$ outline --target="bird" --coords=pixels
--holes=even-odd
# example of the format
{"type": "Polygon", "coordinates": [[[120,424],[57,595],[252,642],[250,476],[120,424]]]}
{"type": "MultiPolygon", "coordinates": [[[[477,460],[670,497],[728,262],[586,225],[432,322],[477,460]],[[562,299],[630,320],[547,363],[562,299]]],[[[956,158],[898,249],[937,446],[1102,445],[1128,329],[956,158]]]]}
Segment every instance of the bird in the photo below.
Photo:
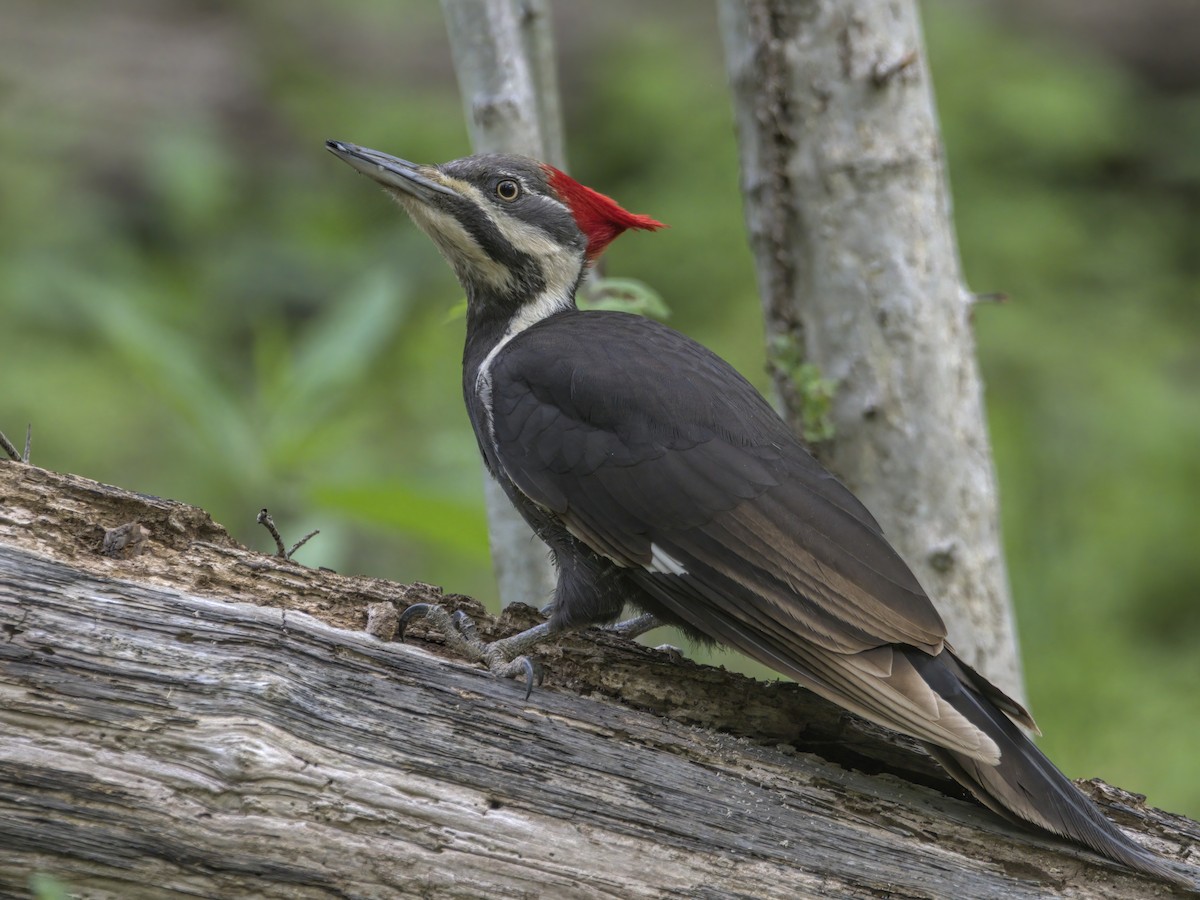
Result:
{"type": "Polygon", "coordinates": [[[466,407],[486,468],[552,555],[558,575],[547,621],[514,637],[482,645],[469,623],[427,603],[408,608],[402,621],[426,615],[454,644],[501,676],[526,678],[527,696],[536,672],[525,651],[554,633],[617,621],[627,605],[645,614],[632,634],[652,623],[674,624],[694,641],[724,645],[748,656],[851,712],[919,740],[950,775],[985,806],[1012,821],[1066,838],[1141,873],[1193,887],[1194,883],[1121,832],[1034,744],[1025,731],[1040,733],[1029,712],[955,654],[936,607],[865,506],[820,463],[749,381],[708,348],[659,322],[620,311],[579,310],[574,299],[585,274],[613,240],[626,231],[664,228],[545,163],[514,155],[480,154],[436,165],[419,164],[347,142],[327,141],[327,150],[383,187],[431,239],[456,275],[467,297],[462,386],[466,407]]]}

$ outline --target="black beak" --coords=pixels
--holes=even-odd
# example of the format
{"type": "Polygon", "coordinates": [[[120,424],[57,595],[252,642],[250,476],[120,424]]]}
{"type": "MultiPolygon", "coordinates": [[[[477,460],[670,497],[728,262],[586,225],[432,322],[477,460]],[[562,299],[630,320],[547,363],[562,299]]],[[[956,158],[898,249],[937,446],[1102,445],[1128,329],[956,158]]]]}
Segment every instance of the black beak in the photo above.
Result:
{"type": "Polygon", "coordinates": [[[373,150],[338,141],[329,140],[325,142],[327,149],[359,172],[370,177],[384,186],[410,195],[426,203],[432,202],[437,194],[458,196],[454,190],[432,179],[429,174],[433,167],[423,166],[373,150]]]}

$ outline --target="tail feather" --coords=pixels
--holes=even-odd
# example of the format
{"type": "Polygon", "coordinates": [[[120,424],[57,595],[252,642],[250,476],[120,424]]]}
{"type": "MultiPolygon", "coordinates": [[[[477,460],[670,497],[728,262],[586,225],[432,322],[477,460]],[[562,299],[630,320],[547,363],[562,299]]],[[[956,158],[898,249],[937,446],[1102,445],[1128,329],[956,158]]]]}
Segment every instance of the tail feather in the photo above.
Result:
{"type": "MultiPolygon", "coordinates": [[[[1032,825],[1079,843],[1130,868],[1196,890],[1196,881],[1170,867],[1168,863],[1136,844],[1113,824],[1025,735],[1014,722],[992,699],[993,686],[985,693],[976,690],[976,682],[984,679],[947,651],[936,657],[925,656],[919,661],[914,659],[928,683],[964,716],[995,741],[1001,752],[1000,763],[993,766],[969,756],[927,744],[929,751],[955,780],[968,789],[981,803],[1009,820],[1032,825]]],[[[1005,697],[1006,702],[1020,711],[1021,718],[1033,724],[1021,706],[1005,697]]]]}

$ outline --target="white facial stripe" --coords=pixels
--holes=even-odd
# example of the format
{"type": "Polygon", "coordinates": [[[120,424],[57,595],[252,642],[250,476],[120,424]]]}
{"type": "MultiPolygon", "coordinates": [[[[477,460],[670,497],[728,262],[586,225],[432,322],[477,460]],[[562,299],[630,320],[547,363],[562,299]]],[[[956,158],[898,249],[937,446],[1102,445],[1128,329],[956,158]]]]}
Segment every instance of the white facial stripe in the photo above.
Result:
{"type": "MultiPolygon", "coordinates": [[[[476,186],[468,182],[440,173],[436,178],[443,184],[465,195],[469,195],[481,209],[490,210],[491,198],[487,198],[476,186]]],[[[542,197],[547,202],[553,203],[565,212],[571,213],[570,208],[553,195],[543,193],[542,197]]]]}
{"type": "Polygon", "coordinates": [[[651,543],[651,561],[645,568],[652,573],[680,576],[688,574],[685,566],[656,544],[651,543]]]}
{"type": "MultiPolygon", "coordinates": [[[[499,215],[492,203],[474,184],[439,173],[432,177],[466,197],[487,215],[500,234],[518,251],[537,260],[545,282],[543,294],[534,300],[531,306],[550,304],[557,310],[553,298],[567,295],[577,282],[583,263],[583,253],[567,253],[542,229],[517,219],[499,215]]],[[[454,216],[433,209],[398,192],[397,198],[415,221],[434,241],[440,251],[454,265],[456,258],[463,260],[472,272],[483,276],[492,286],[502,290],[512,287],[512,273],[502,264],[490,258],[454,216]]],[[[529,320],[517,332],[545,316],[532,311],[522,316],[529,320]]],[[[569,212],[565,205],[553,197],[545,197],[547,201],[569,212]]]]}
{"type": "MultiPolygon", "coordinates": [[[[545,281],[544,294],[555,296],[565,296],[576,283],[583,265],[583,254],[564,252],[562,247],[546,232],[534,225],[512,217],[502,215],[490,199],[472,184],[449,177],[443,177],[443,182],[471,199],[478,207],[486,213],[499,232],[516,250],[537,260],[545,281]]],[[[567,212],[566,206],[554,198],[544,197],[567,212]]],[[[538,316],[527,323],[532,324],[545,316],[538,316]]]]}
{"type": "Polygon", "coordinates": [[[542,229],[517,219],[498,219],[493,218],[500,232],[517,250],[538,260],[540,269],[545,282],[544,294],[555,296],[566,296],[576,284],[583,266],[583,256],[581,252],[567,252],[542,229]]]}
{"type": "Polygon", "coordinates": [[[440,175],[439,180],[446,186],[463,196],[468,197],[480,209],[486,211],[492,202],[470,182],[445,175],[440,175]]]}

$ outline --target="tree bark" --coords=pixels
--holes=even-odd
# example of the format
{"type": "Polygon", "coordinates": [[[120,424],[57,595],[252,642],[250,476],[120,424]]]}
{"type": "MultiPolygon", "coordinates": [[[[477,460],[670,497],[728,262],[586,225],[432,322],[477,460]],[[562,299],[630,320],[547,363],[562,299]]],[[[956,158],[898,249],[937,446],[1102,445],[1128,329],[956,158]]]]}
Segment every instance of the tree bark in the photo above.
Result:
{"type": "Polygon", "coordinates": [[[938,128],[915,0],[810,0],[720,0],[722,29],[735,100],[748,228],[755,253],[775,386],[787,415],[798,428],[819,431],[822,398],[811,369],[797,368],[797,354],[834,386],[830,419],[835,439],[815,449],[865,502],[940,608],[958,652],[1012,696],[1024,694],[999,527],[998,502],[970,321],[972,297],[962,285],[938,128]]]}
{"type": "MultiPolygon", "coordinates": [[[[533,157],[565,169],[565,152],[548,7],[544,0],[443,0],[442,4],[468,126],[475,151],[513,153],[533,157]]],[[[502,606],[517,602],[541,605],[553,592],[556,576],[546,549],[511,504],[496,481],[485,475],[485,494],[493,565],[502,606]]]]}
{"type": "MultiPolygon", "coordinates": [[[[397,645],[362,632],[368,604],[437,601],[475,615],[485,633],[528,625],[537,613],[513,606],[497,626],[474,602],[422,584],[404,585],[310,569],[240,547],[200,509],[14,463],[0,462],[0,884],[0,896],[23,896],[31,873],[49,873],[81,898],[243,897],[881,897],[1146,897],[1171,895],[1171,888],[1122,871],[1076,848],[1012,828],[961,796],[912,742],[871,726],[788,684],[763,684],[602,634],[566,637],[541,651],[549,682],[524,702],[521,686],[436,654],[437,644],[397,645]],[[132,522],[143,539],[122,547],[104,534],[132,522]]],[[[1139,840],[1176,859],[1200,838],[1200,824],[1144,807],[1138,798],[1097,782],[1088,789],[1139,840]]]]}

